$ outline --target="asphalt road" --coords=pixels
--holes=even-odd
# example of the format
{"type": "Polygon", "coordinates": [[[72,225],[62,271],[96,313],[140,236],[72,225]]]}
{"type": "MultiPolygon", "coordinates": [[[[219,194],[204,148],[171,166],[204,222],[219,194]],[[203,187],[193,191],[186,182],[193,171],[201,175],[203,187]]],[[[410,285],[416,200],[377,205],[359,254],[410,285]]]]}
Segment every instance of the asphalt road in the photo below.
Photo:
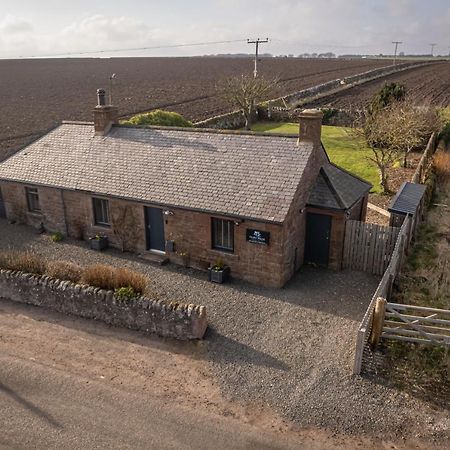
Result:
{"type": "Polygon", "coordinates": [[[69,374],[56,371],[51,368],[17,358],[1,355],[0,384],[0,400],[1,404],[0,421],[1,428],[0,445],[5,448],[18,449],[68,449],[138,449],[142,448],[173,449],[209,449],[213,448],[258,449],[274,449],[295,448],[294,443],[290,444],[273,433],[265,433],[256,428],[225,417],[215,416],[200,410],[193,411],[163,402],[144,394],[126,392],[104,383],[69,374]]]}

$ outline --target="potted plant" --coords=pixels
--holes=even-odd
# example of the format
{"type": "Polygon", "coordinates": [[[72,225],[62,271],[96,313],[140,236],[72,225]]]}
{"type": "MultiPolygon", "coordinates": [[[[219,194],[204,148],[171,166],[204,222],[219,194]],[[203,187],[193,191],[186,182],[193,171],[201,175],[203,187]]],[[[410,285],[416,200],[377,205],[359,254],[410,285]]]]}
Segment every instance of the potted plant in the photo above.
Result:
{"type": "Polygon", "coordinates": [[[212,266],[208,268],[209,276],[209,280],[212,282],[221,284],[227,281],[229,277],[230,273],[230,267],[226,266],[221,258],[217,258],[216,263],[212,266]]]}
{"type": "Polygon", "coordinates": [[[108,248],[108,237],[103,235],[98,234],[93,237],[90,238],[90,248],[97,251],[100,251],[105,249],[108,248]]]}

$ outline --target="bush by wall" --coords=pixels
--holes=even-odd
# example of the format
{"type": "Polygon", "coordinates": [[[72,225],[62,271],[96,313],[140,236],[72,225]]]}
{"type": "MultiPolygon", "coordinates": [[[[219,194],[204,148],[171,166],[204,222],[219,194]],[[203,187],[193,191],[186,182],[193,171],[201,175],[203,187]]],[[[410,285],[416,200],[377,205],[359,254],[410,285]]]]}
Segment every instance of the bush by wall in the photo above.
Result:
{"type": "Polygon", "coordinates": [[[39,257],[30,252],[6,251],[8,252],[0,252],[0,268],[9,270],[18,271],[22,271],[38,275],[42,275],[46,272],[47,268],[47,263],[39,257]]]}
{"type": "Polygon", "coordinates": [[[86,267],[83,271],[81,280],[86,284],[108,290],[114,290],[126,287],[131,288],[137,294],[142,294],[146,291],[147,281],[145,275],[122,268],[117,269],[111,266],[98,264],[86,267]]]}
{"type": "Polygon", "coordinates": [[[0,269],[19,271],[39,275],[47,275],[53,278],[59,279],[64,281],[79,282],[95,287],[112,291],[122,288],[130,288],[134,291],[135,295],[141,295],[146,292],[147,282],[147,278],[142,274],[123,268],[115,268],[111,266],[98,264],[88,266],[84,268],[76,264],[64,261],[55,261],[47,262],[39,256],[29,252],[10,251],[8,252],[0,252],[0,269]]]}
{"type": "Polygon", "coordinates": [[[127,125],[151,125],[183,127],[192,127],[192,123],[184,118],[183,116],[177,113],[159,110],[156,110],[151,112],[138,114],[134,116],[127,120],[122,121],[121,123],[127,125]]]}

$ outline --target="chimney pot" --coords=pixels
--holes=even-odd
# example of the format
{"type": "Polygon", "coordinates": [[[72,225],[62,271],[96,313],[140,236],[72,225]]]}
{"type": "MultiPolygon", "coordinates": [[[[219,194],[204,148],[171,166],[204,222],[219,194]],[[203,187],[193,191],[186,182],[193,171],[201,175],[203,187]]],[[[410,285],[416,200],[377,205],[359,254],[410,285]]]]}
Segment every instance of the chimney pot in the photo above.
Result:
{"type": "Polygon", "coordinates": [[[105,106],[106,104],[106,91],[103,89],[97,89],[97,106],[105,106]]]}
{"type": "Polygon", "coordinates": [[[298,142],[307,141],[311,141],[315,144],[320,145],[321,139],[321,131],[323,114],[320,110],[316,109],[306,109],[301,112],[299,116],[299,135],[298,142]]]}

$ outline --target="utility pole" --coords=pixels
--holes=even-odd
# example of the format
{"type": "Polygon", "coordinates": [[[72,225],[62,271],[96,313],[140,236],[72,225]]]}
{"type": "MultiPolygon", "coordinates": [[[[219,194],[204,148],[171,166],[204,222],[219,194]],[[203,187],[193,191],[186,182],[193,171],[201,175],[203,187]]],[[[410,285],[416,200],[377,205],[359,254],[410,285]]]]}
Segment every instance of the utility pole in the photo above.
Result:
{"type": "Polygon", "coordinates": [[[266,38],[265,40],[261,40],[259,37],[258,39],[254,40],[247,39],[247,43],[250,44],[255,44],[255,51],[254,70],[254,76],[256,79],[257,75],[257,70],[258,56],[259,44],[264,43],[268,43],[270,39],[266,38]]]}
{"type": "Polygon", "coordinates": [[[394,57],[393,64],[395,67],[396,63],[397,53],[398,45],[403,43],[400,41],[392,41],[392,44],[395,44],[394,57]]]}
{"type": "Polygon", "coordinates": [[[438,44],[434,43],[430,43],[432,44],[429,44],[431,48],[431,56],[435,56],[433,55],[434,51],[434,47],[438,44]]]}

